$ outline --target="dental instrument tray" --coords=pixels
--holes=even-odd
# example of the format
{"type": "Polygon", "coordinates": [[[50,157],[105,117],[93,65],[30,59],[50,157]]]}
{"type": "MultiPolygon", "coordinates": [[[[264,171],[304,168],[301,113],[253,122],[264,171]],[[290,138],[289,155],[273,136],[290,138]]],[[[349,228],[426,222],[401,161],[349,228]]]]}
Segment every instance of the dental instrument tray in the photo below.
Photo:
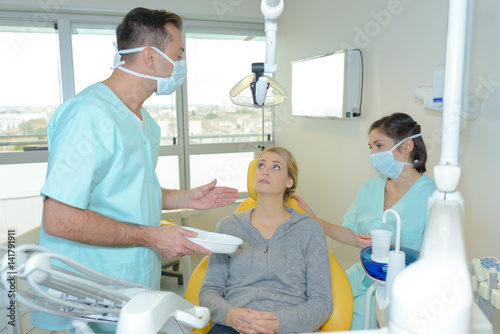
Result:
{"type": "Polygon", "coordinates": [[[187,227],[182,228],[198,233],[198,236],[194,238],[186,238],[199,245],[208,249],[213,253],[228,254],[234,253],[237,249],[243,242],[240,238],[225,234],[210,232],[198,229],[187,227]]]}
{"type": "Polygon", "coordinates": [[[485,270],[489,270],[490,268],[494,268],[498,271],[500,271],[500,261],[496,258],[491,256],[489,257],[482,258],[481,257],[480,262],[482,266],[485,270]]]}
{"type": "MultiPolygon", "coordinates": [[[[377,282],[383,285],[385,283],[387,272],[387,263],[382,263],[376,262],[371,259],[372,249],[371,245],[361,250],[360,256],[363,267],[368,276],[377,282]]],[[[409,248],[401,247],[400,250],[404,252],[406,256],[405,265],[407,266],[416,261],[419,256],[419,252],[409,248]]],[[[395,250],[395,246],[391,245],[390,251],[395,250]]]]}

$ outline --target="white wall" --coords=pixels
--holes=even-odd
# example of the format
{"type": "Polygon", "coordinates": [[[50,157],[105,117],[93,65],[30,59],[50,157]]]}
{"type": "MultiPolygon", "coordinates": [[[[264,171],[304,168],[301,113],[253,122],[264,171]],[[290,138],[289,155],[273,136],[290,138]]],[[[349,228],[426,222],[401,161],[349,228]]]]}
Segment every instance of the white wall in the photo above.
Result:
{"type": "Polygon", "coordinates": [[[6,241],[8,236],[8,230],[14,230],[17,236],[40,225],[42,213],[42,200],[40,196],[40,191],[44,182],[46,171],[46,163],[34,163],[30,164],[22,164],[0,165],[0,243],[6,241]]]}
{"type": "MultiPolygon", "coordinates": [[[[367,129],[374,120],[394,112],[406,112],[416,119],[422,126],[429,155],[427,176],[433,177],[433,166],[438,162],[440,152],[441,114],[424,109],[421,102],[414,99],[415,88],[424,85],[432,86],[433,68],[445,62],[448,1],[374,0],[343,1],[337,0],[317,0],[306,2],[299,0],[286,0],[285,10],[280,19],[277,43],[277,61],[279,68],[276,78],[291,94],[291,61],[341,49],[348,44],[361,49],[364,57],[364,84],[362,114],[361,119],[347,120],[297,118],[291,116],[291,99],[277,109],[276,144],[288,147],[298,159],[300,174],[298,194],[303,196],[319,216],[338,224],[364,182],[376,174],[369,160],[367,129]]],[[[500,66],[497,59],[500,54],[499,32],[500,28],[500,2],[493,0],[476,1],[473,40],[470,91],[485,99],[479,119],[469,122],[463,136],[463,168],[459,188],[466,202],[466,238],[468,257],[500,256],[499,228],[500,198],[500,178],[497,172],[500,168],[500,152],[497,134],[500,128],[500,66]]],[[[358,259],[359,253],[350,247],[333,244],[335,253],[343,267],[358,259]]]]}

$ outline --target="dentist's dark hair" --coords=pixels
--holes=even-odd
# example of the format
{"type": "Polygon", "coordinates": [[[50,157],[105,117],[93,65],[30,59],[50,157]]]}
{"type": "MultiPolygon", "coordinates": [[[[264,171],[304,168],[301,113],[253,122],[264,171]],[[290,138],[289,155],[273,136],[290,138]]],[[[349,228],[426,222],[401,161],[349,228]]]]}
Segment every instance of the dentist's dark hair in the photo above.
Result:
{"type": "MultiPolygon", "coordinates": [[[[167,24],[171,24],[182,31],[183,25],[182,19],[177,14],[161,10],[155,10],[139,7],[132,10],[126,15],[121,23],[117,26],[116,33],[118,50],[123,50],[146,46],[154,46],[163,51],[171,40],[172,36],[166,26],[167,24]]],[[[123,60],[128,61],[133,61],[139,53],[121,54],[123,60]]]]}
{"type": "MultiPolygon", "coordinates": [[[[389,116],[386,116],[374,122],[370,127],[368,133],[376,129],[380,131],[380,133],[393,139],[395,143],[397,143],[410,136],[421,133],[421,126],[408,115],[404,113],[395,113],[389,116]]],[[[411,139],[414,143],[414,147],[410,155],[411,159],[414,163],[414,168],[420,173],[424,173],[426,170],[427,151],[422,136],[411,139]]]]}

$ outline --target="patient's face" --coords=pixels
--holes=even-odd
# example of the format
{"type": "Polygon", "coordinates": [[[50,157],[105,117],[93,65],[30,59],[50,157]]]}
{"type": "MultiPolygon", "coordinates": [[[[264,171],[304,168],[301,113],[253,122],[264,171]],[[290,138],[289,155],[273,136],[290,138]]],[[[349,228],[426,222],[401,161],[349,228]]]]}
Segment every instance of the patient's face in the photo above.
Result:
{"type": "Polygon", "coordinates": [[[293,181],[288,175],[288,170],[286,160],[280,155],[273,152],[265,152],[258,161],[254,181],[254,187],[258,193],[274,194],[282,196],[285,190],[293,185],[293,181]]]}

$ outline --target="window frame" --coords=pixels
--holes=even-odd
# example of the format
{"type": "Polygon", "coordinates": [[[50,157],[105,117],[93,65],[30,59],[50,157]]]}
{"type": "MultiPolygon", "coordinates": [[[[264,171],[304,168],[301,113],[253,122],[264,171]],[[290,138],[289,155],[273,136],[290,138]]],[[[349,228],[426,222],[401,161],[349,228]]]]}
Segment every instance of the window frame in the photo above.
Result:
{"type": "MultiPolygon", "coordinates": [[[[1,11],[0,16],[0,21],[10,21],[25,22],[25,25],[32,24],[37,27],[57,27],[59,46],[61,91],[62,101],[67,100],[75,95],[75,85],[72,40],[72,24],[89,24],[103,27],[116,26],[123,20],[124,13],[117,11],[117,15],[48,13],[32,12],[1,11]],[[36,16],[41,19],[35,20],[36,16]]],[[[159,156],[177,156],[179,164],[180,190],[190,189],[190,156],[198,154],[211,154],[249,152],[253,151],[255,156],[259,153],[263,145],[267,146],[274,144],[274,113],[272,113],[272,126],[271,133],[265,136],[261,142],[218,143],[214,144],[189,144],[189,133],[188,129],[189,123],[187,91],[187,78],[182,86],[177,89],[176,98],[177,128],[178,138],[176,145],[160,145],[159,156]]],[[[254,36],[265,36],[264,23],[252,23],[185,19],[182,33],[185,40],[186,32],[192,33],[239,35],[254,36]]],[[[0,165],[48,162],[48,150],[0,152],[0,165]]],[[[262,60],[256,58],[256,62],[263,61],[266,54],[262,54],[262,60]]],[[[189,50],[186,50],[186,58],[189,58],[189,50]]],[[[248,194],[242,192],[243,196],[248,194]]]]}

